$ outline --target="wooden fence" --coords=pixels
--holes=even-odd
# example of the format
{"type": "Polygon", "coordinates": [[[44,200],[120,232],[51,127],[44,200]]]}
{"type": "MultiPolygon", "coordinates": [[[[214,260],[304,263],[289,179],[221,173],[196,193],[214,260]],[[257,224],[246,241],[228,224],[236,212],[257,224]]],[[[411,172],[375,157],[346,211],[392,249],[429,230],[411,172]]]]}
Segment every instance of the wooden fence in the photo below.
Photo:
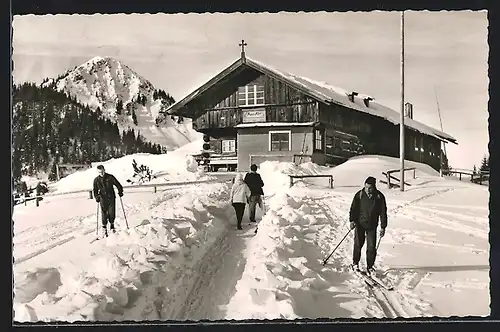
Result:
{"type": "Polygon", "coordinates": [[[332,175],[289,175],[290,179],[290,187],[292,187],[294,183],[294,179],[313,178],[328,178],[329,180],[329,186],[332,190],[334,186],[334,180],[332,175]]]}
{"type": "MultiPolygon", "coordinates": [[[[150,184],[136,185],[123,186],[124,192],[127,189],[150,188],[153,188],[154,193],[156,193],[158,188],[179,186],[195,184],[210,183],[220,183],[229,182],[231,181],[211,180],[205,180],[203,181],[195,181],[179,182],[157,183],[150,184]]],[[[22,201],[26,203],[28,201],[35,200],[36,206],[38,207],[40,202],[43,198],[47,198],[59,196],[71,195],[81,193],[88,193],[89,199],[93,199],[93,189],[84,189],[75,191],[55,193],[43,195],[32,196],[24,198],[14,198],[14,201],[22,201]]]]}
{"type": "Polygon", "coordinates": [[[452,169],[444,172],[443,171],[443,175],[457,175],[458,173],[459,180],[462,181],[462,177],[464,176],[466,177],[470,177],[470,181],[481,185],[483,184],[483,182],[489,181],[489,171],[476,171],[464,169],[452,169]]]}
{"type": "MultiPolygon", "coordinates": [[[[400,182],[400,179],[392,175],[393,173],[400,172],[400,169],[394,169],[386,172],[382,172],[382,173],[386,178],[386,180],[380,180],[381,183],[386,183],[389,189],[395,187],[399,188],[401,184],[397,183],[391,182],[391,179],[395,181],[396,182],[400,182]]],[[[415,166],[410,168],[404,168],[404,172],[413,170],[413,179],[417,178],[416,177],[416,170],[415,166]]],[[[411,184],[404,182],[405,186],[411,186],[411,184]]]]}

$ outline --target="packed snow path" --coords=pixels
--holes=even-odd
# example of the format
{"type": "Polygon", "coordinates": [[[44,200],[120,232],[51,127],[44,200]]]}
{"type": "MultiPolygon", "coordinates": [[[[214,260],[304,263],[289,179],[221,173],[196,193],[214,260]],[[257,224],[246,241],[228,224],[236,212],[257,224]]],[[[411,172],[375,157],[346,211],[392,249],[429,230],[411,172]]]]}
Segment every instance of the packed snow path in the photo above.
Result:
{"type": "MultiPolygon", "coordinates": [[[[195,272],[196,276],[193,287],[187,297],[184,304],[175,318],[177,320],[220,320],[225,319],[225,307],[235,292],[235,288],[237,281],[241,279],[242,272],[246,262],[245,251],[249,239],[255,235],[256,225],[244,222],[248,220],[248,209],[246,209],[243,226],[244,230],[235,230],[236,226],[234,221],[229,229],[221,235],[220,239],[212,247],[207,250],[195,272]]],[[[256,214],[257,220],[260,218],[258,211],[256,214]]]]}

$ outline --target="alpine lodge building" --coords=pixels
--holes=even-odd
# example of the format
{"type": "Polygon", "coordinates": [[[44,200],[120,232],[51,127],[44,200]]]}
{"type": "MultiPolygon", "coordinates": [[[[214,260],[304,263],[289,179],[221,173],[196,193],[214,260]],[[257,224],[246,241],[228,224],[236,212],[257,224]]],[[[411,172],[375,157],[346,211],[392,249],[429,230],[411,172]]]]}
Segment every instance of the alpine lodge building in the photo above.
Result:
{"type": "MultiPolygon", "coordinates": [[[[399,157],[399,113],[374,101],[372,97],[352,91],[348,91],[275,69],[265,64],[246,57],[243,40],[241,57],[203,85],[165,110],[165,114],[192,118],[193,129],[205,135],[209,169],[215,171],[219,168],[226,168],[230,170],[247,171],[252,163],[259,164],[268,160],[299,163],[310,161],[320,165],[337,165],[356,155],[366,154],[399,157]]],[[[445,133],[414,120],[411,105],[407,103],[405,114],[405,159],[424,163],[439,171],[441,166],[441,142],[458,144],[456,139],[445,133]]]]}

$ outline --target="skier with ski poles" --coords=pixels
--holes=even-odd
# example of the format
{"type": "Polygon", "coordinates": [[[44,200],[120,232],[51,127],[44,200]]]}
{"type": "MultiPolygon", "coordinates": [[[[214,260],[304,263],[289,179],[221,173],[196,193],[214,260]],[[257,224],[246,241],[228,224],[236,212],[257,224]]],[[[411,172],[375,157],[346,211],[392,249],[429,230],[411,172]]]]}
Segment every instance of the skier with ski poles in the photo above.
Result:
{"type": "Polygon", "coordinates": [[[380,230],[379,235],[381,239],[384,236],[387,225],[387,208],[385,196],[376,188],[376,179],[370,176],[366,180],[363,188],[356,193],[351,204],[349,216],[350,224],[350,228],[355,230],[353,253],[353,262],[352,267],[359,272],[359,263],[361,256],[361,251],[366,239],[367,245],[366,257],[367,265],[367,272],[370,276],[374,271],[373,266],[375,262],[377,250],[376,246],[377,236],[377,229],[380,220],[380,230]]]}
{"type": "Polygon", "coordinates": [[[93,182],[93,192],[96,202],[100,204],[102,215],[102,225],[105,237],[108,237],[107,227],[108,221],[110,225],[110,229],[114,234],[116,231],[114,225],[115,216],[116,214],[115,196],[114,185],[118,190],[118,194],[121,198],[123,195],[123,187],[119,182],[112,174],[106,173],[103,165],[97,166],[98,171],[98,175],[93,182]]]}

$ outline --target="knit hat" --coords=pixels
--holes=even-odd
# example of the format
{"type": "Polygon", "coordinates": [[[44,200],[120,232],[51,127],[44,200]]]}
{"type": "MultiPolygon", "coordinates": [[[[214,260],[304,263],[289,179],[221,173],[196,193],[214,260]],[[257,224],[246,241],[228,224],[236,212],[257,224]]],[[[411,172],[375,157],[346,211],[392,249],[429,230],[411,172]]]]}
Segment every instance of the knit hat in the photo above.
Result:
{"type": "Polygon", "coordinates": [[[365,184],[370,184],[374,186],[376,186],[376,179],[374,177],[370,176],[365,180],[365,184]]]}

